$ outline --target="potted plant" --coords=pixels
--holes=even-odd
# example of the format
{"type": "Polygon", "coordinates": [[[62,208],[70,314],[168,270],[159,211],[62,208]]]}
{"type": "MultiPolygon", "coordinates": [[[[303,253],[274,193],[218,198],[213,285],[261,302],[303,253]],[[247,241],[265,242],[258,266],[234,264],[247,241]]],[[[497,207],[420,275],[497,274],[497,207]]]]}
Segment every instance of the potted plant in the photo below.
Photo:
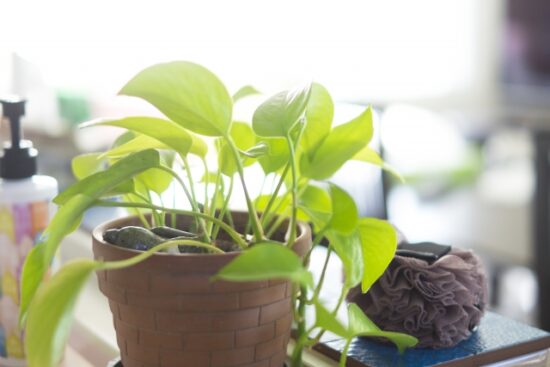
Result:
{"type": "MultiPolygon", "coordinates": [[[[188,62],[174,62],[155,65],[140,72],[122,88],[120,94],[144,98],[167,117],[133,117],[89,122],[85,126],[108,125],[127,129],[108,152],[78,156],[73,161],[73,171],[79,180],[54,199],[59,209],[39,243],[28,256],[23,271],[20,323],[25,325],[28,360],[30,367],[58,366],[69,331],[75,301],[85,281],[95,271],[102,291],[109,299],[124,366],[281,366],[284,362],[292,324],[296,331],[296,345],[290,357],[290,367],[302,366],[302,351],[316,342],[326,330],[350,340],[357,335],[387,338],[401,350],[416,343],[411,336],[379,330],[354,304],[348,306],[349,324],[343,325],[335,316],[350,289],[360,284],[365,293],[392,260],[397,242],[394,228],[383,220],[360,218],[354,201],[344,190],[329,182],[331,177],[347,160],[360,160],[387,168],[376,152],[367,147],[373,133],[371,108],[347,123],[333,127],[333,101],[325,88],[315,83],[294,90],[277,93],[258,106],[250,123],[233,121],[233,104],[255,90],[247,86],[231,97],[220,80],[203,66],[188,62]],[[95,259],[78,259],[67,263],[48,280],[44,277],[62,239],[78,227],[83,213],[93,206],[129,208],[136,215],[106,223],[93,230],[95,259]],[[329,256],[338,256],[343,264],[345,276],[337,308],[328,310],[319,299],[329,256]],[[273,185],[253,198],[244,175],[245,168],[258,163],[273,185]],[[330,242],[322,276],[316,282],[307,267],[312,248],[325,238],[330,242]],[[187,209],[163,204],[160,195],[174,183],[190,203],[187,209]],[[236,179],[244,194],[248,210],[236,213],[228,207],[236,179]],[[218,163],[215,169],[207,164],[208,141],[214,141],[218,163]],[[190,167],[190,157],[202,163],[201,173],[190,167]],[[305,311],[312,306],[315,317],[309,321],[305,311]]],[[[345,366],[345,352],[340,363],[345,366]]]]}

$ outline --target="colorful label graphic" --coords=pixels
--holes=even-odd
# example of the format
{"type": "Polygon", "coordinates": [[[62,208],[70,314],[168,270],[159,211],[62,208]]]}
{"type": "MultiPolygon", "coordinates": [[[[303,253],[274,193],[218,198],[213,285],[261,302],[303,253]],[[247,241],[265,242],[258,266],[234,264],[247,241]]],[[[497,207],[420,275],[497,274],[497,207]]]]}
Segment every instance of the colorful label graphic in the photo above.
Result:
{"type": "Polygon", "coordinates": [[[20,298],[19,294],[22,266],[27,255],[47,225],[50,213],[48,200],[39,202],[10,204],[6,203],[0,203],[0,366],[22,366],[24,355],[23,334],[18,325],[18,317],[20,298]]]}

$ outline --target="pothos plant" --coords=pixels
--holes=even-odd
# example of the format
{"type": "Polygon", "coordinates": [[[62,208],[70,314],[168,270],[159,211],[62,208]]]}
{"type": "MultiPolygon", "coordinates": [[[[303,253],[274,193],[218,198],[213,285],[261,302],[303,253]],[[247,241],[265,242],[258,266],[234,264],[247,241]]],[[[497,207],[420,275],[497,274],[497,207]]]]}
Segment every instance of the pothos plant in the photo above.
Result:
{"type": "MultiPolygon", "coordinates": [[[[82,155],[73,159],[73,170],[78,181],[55,198],[58,210],[39,243],[28,256],[23,271],[20,323],[26,325],[26,345],[30,366],[55,366],[61,358],[71,322],[75,301],[85,281],[94,271],[129,267],[160,251],[180,245],[191,245],[207,249],[213,255],[221,250],[214,245],[222,228],[243,251],[215,277],[233,281],[249,281],[275,278],[290,280],[295,285],[294,306],[294,322],[297,333],[295,347],[291,357],[291,367],[302,366],[302,351],[317,342],[325,330],[334,333],[349,341],[359,335],[388,338],[401,350],[415,344],[415,338],[403,334],[381,331],[354,303],[348,306],[348,325],[342,324],[336,316],[349,290],[359,285],[365,293],[390,263],[396,249],[396,233],[391,225],[382,220],[359,217],[356,205],[348,193],[330,181],[331,176],[349,160],[357,160],[388,168],[376,152],[368,146],[373,134],[372,111],[369,107],[349,122],[333,126],[334,104],[325,87],[315,83],[290,91],[283,91],[268,98],[255,109],[251,123],[233,120],[233,105],[256,90],[247,86],[231,96],[218,77],[202,66],[188,62],[172,62],[152,66],[140,72],[122,88],[119,94],[138,97],[155,106],[167,118],[139,117],[92,121],[82,127],[105,125],[127,129],[108,152],[82,155]],[[77,228],[85,211],[96,206],[129,208],[141,217],[144,227],[155,225],[175,225],[175,215],[195,216],[197,238],[165,242],[125,261],[107,262],[79,259],[67,263],[47,281],[45,275],[62,239],[77,228]],[[321,276],[316,282],[307,267],[311,251],[302,260],[292,249],[299,219],[311,223],[315,234],[312,248],[326,238],[329,244],[321,276]],[[337,306],[329,310],[320,300],[320,292],[326,277],[328,259],[335,255],[342,261],[345,276],[337,306]],[[249,218],[247,228],[239,234],[233,226],[229,204],[236,180],[244,193],[249,218]],[[185,209],[163,204],[160,195],[175,184],[182,189],[190,205],[185,209]],[[254,197],[245,177],[245,168],[259,163],[265,176],[263,189],[254,197]],[[213,141],[217,155],[217,167],[208,167],[208,141],[213,141]],[[272,240],[285,221],[289,222],[285,243],[272,240]],[[306,311],[308,305],[315,309],[315,318],[308,321],[306,311]],[[201,162],[201,170],[191,168],[190,159],[201,162]],[[144,215],[144,211],[150,212],[151,224],[144,215]],[[198,190],[198,181],[204,189],[198,190]]],[[[340,364],[345,365],[346,353],[342,353],[340,364]]]]}

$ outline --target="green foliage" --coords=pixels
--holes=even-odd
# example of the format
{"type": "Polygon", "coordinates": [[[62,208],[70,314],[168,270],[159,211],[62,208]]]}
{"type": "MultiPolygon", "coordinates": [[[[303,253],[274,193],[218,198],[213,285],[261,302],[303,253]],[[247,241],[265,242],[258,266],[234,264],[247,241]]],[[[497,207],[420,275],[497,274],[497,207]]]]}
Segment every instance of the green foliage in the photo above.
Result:
{"type": "MultiPolygon", "coordinates": [[[[186,156],[190,149],[192,144],[192,137],[187,131],[173,122],[163,119],[151,117],[129,117],[117,120],[98,120],[86,123],[81,125],[82,128],[93,126],[104,125],[119,127],[127,129],[131,131],[145,135],[158,141],[164,144],[180,154],[182,156],[186,156]]],[[[129,152],[125,153],[138,151],[139,147],[134,145],[132,149],[125,149],[129,152]]],[[[118,149],[121,149],[119,145],[118,149]]],[[[114,155],[114,153],[109,154],[114,155]]]]}
{"type": "Polygon", "coordinates": [[[304,151],[309,154],[314,152],[324,139],[328,136],[330,132],[334,114],[334,105],[331,97],[328,91],[321,85],[317,83],[312,83],[311,94],[306,110],[306,118],[307,124],[304,130],[302,141],[304,151]]]}
{"type": "Polygon", "coordinates": [[[59,366],[63,358],[65,346],[70,330],[74,308],[80,291],[88,278],[96,268],[96,263],[91,260],[77,260],[67,264],[48,282],[38,291],[28,313],[26,338],[25,339],[29,366],[52,367],[59,366]]]}
{"type": "Polygon", "coordinates": [[[267,154],[258,158],[258,160],[265,174],[276,172],[287,164],[290,157],[290,152],[288,147],[284,139],[280,138],[260,138],[260,141],[266,143],[268,148],[267,154]]]}
{"type": "Polygon", "coordinates": [[[248,96],[261,94],[256,88],[250,85],[246,85],[246,86],[241,87],[238,91],[233,94],[232,98],[234,103],[248,96]]]}
{"type": "Polygon", "coordinates": [[[333,205],[332,215],[330,222],[330,227],[336,231],[346,235],[352,235],[357,228],[359,217],[358,210],[354,200],[346,191],[331,183],[330,189],[330,193],[333,205]]]}
{"type": "Polygon", "coordinates": [[[330,178],[344,163],[350,160],[368,144],[373,134],[372,117],[372,111],[369,107],[360,115],[354,119],[344,124],[335,127],[319,146],[309,151],[301,157],[300,164],[300,168],[303,175],[312,179],[322,180],[330,178]]]}
{"type": "Polygon", "coordinates": [[[395,344],[401,354],[407,348],[412,347],[418,343],[418,340],[414,337],[401,333],[384,331],[377,327],[364,313],[356,304],[350,304],[348,307],[348,315],[350,336],[377,337],[385,338],[395,344]]]}
{"type": "Polygon", "coordinates": [[[393,258],[397,248],[397,235],[392,225],[385,221],[373,218],[361,218],[359,225],[359,233],[361,240],[362,252],[364,267],[369,270],[364,273],[362,283],[362,291],[366,292],[383,273],[393,258]]]}
{"type": "Polygon", "coordinates": [[[296,90],[280,92],[271,97],[260,105],[253,114],[253,129],[260,137],[287,137],[299,119],[303,116],[310,94],[310,85],[307,85],[302,88],[296,90]]]}
{"type": "Polygon", "coordinates": [[[98,198],[115,188],[120,184],[131,179],[136,175],[150,168],[156,167],[160,167],[160,154],[155,150],[144,150],[136,153],[122,159],[103,171],[98,172],[86,177],[72,185],[54,199],[54,204],[63,205],[72,197],[79,194],[94,198],[98,198]]]}
{"type": "Polygon", "coordinates": [[[261,243],[253,246],[219,271],[215,278],[234,281],[247,281],[273,279],[285,279],[309,286],[313,286],[313,279],[311,273],[304,267],[300,258],[291,250],[277,243],[261,243]]]}
{"type": "Polygon", "coordinates": [[[93,206],[121,207],[136,211],[145,226],[163,225],[176,214],[194,216],[193,229],[201,237],[192,240],[193,245],[220,252],[214,245],[219,232],[224,231],[244,251],[222,269],[212,280],[247,281],[282,279],[290,280],[299,291],[295,296],[295,321],[299,335],[291,363],[292,367],[301,367],[301,352],[307,343],[305,305],[314,305],[316,312],[314,328],[333,332],[349,341],[357,335],[386,337],[402,349],[414,344],[414,338],[381,330],[353,304],[348,309],[349,324],[345,327],[335,316],[349,290],[361,284],[362,290],[367,291],[387,267],[395,253],[397,237],[392,225],[380,220],[360,217],[354,200],[346,191],[330,182],[330,177],[349,160],[358,160],[373,164],[396,174],[368,144],[373,133],[371,108],[349,122],[333,127],[334,104],[328,91],[317,82],[295,90],[277,93],[258,106],[251,121],[233,121],[233,103],[259,92],[251,86],[244,86],[231,97],[220,80],[204,67],[188,62],[172,62],[152,66],[139,73],[122,88],[121,94],[143,98],[167,117],[131,117],[113,120],[97,120],[81,126],[109,125],[126,129],[107,152],[84,154],[73,159],[72,170],[78,181],[54,199],[59,208],[39,243],[29,254],[23,268],[20,323],[26,322],[30,366],[53,367],[59,362],[68,333],[76,298],[85,281],[92,272],[99,269],[116,269],[134,265],[161,249],[173,247],[181,240],[167,242],[127,260],[111,263],[78,260],[67,264],[47,282],[44,277],[62,239],[77,228],[84,212],[93,206]],[[337,308],[329,311],[320,302],[319,295],[326,273],[325,268],[317,284],[307,269],[310,252],[302,259],[293,250],[297,219],[313,224],[316,244],[326,238],[330,244],[327,259],[333,253],[342,261],[345,278],[337,308]],[[248,206],[249,222],[241,235],[234,229],[231,215],[226,215],[234,184],[238,178],[248,206]],[[184,191],[192,209],[186,210],[153,203],[173,184],[184,191]],[[250,194],[244,169],[258,163],[265,175],[263,188],[255,198],[250,194]],[[217,156],[216,167],[209,167],[207,156],[209,139],[215,142],[217,156]],[[275,242],[273,233],[286,233],[286,243],[275,242]],[[123,201],[100,200],[122,194],[123,201]],[[199,192],[194,185],[200,181],[205,192],[199,192]],[[150,220],[143,216],[143,211],[150,212],[150,220]]]}
{"type": "Polygon", "coordinates": [[[142,98],[152,104],[170,119],[183,127],[201,135],[212,136],[223,136],[229,132],[232,118],[232,100],[223,83],[211,72],[202,66],[190,62],[178,61],[169,63],[154,65],[140,72],[121,89],[120,94],[142,98]]]}
{"type": "Polygon", "coordinates": [[[359,284],[363,278],[365,266],[363,261],[361,241],[359,236],[356,232],[351,235],[344,235],[334,230],[327,231],[326,236],[329,240],[330,246],[336,253],[340,259],[342,261],[345,275],[345,286],[349,289],[359,284]]]}

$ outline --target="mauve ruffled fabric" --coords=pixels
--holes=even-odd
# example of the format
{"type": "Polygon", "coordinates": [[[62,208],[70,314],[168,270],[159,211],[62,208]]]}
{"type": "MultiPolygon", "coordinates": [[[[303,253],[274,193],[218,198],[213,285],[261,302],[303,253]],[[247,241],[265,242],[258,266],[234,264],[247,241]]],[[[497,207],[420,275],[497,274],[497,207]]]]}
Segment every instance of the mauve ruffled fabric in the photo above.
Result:
{"type": "Polygon", "coordinates": [[[348,301],[358,304],[372,320],[384,330],[404,332],[417,337],[419,341],[418,347],[441,348],[453,346],[470,336],[473,330],[479,323],[487,304],[487,281],[480,259],[470,251],[453,248],[450,253],[431,264],[425,261],[409,257],[396,256],[384,273],[366,294],[361,294],[360,289],[356,288],[348,295],[348,301]]]}

